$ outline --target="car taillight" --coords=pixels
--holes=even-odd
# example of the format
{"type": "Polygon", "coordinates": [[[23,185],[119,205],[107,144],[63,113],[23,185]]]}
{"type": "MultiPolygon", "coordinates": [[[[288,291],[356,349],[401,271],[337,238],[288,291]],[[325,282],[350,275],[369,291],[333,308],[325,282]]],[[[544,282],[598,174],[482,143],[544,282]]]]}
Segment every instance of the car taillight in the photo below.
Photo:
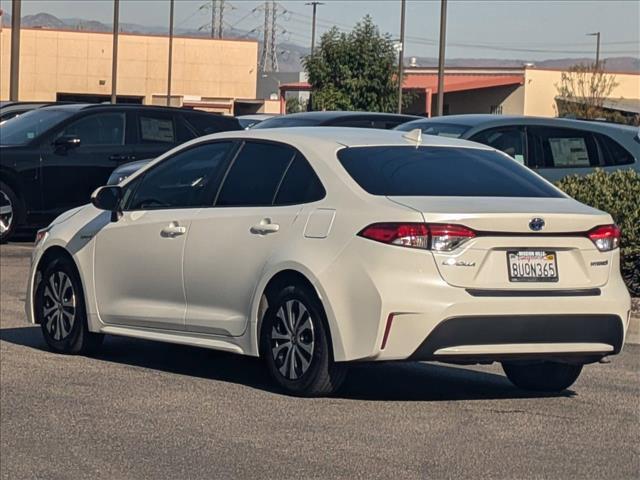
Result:
{"type": "Polygon", "coordinates": [[[373,240],[388,244],[439,251],[452,251],[468,240],[475,237],[475,231],[460,225],[413,223],[375,223],[363,229],[358,235],[373,240]]]}
{"type": "Polygon", "coordinates": [[[458,225],[438,224],[430,224],[429,228],[431,239],[430,249],[437,251],[451,251],[453,250],[470,239],[476,236],[474,231],[466,227],[458,225]]]}
{"type": "Polygon", "coordinates": [[[586,234],[600,251],[609,251],[619,247],[620,243],[621,232],[618,226],[614,224],[610,225],[597,226],[586,234]]]}

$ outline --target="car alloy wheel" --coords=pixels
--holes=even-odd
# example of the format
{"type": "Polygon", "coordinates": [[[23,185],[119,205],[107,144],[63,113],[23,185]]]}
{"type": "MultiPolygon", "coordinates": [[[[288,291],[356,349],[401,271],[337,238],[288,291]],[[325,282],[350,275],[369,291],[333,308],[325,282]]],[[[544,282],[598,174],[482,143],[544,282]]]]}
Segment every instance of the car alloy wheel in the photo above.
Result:
{"type": "Polygon", "coordinates": [[[9,196],[4,191],[0,190],[0,236],[10,231],[13,222],[14,216],[14,207],[9,196]]]}
{"type": "Polygon", "coordinates": [[[45,323],[45,327],[53,340],[60,341],[68,337],[72,330],[76,319],[76,295],[71,280],[65,272],[57,270],[53,272],[46,281],[44,288],[44,294],[42,308],[42,317],[45,323]]]}
{"type": "Polygon", "coordinates": [[[288,301],[278,309],[270,334],[269,342],[273,359],[276,367],[282,376],[289,380],[297,380],[307,372],[313,359],[314,349],[315,344],[313,323],[309,312],[301,301],[293,299],[288,301]]]}

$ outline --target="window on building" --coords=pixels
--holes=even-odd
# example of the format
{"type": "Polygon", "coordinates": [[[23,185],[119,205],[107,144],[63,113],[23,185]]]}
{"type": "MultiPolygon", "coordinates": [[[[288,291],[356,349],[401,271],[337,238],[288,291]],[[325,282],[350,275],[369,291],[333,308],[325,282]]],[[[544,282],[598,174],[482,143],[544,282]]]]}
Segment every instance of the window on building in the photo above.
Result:
{"type": "Polygon", "coordinates": [[[503,106],[501,105],[491,105],[490,109],[490,113],[492,114],[501,115],[503,112],[503,106]]]}

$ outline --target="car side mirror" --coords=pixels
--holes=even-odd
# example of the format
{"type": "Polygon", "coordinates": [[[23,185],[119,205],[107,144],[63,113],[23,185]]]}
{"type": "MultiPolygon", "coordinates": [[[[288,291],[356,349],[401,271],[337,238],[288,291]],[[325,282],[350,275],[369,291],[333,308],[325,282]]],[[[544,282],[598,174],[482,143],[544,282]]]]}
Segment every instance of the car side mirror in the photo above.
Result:
{"type": "Polygon", "coordinates": [[[101,210],[109,211],[112,213],[111,220],[113,222],[118,221],[120,214],[120,205],[122,197],[122,190],[120,186],[114,185],[110,186],[104,186],[100,187],[94,191],[91,197],[91,203],[97,208],[101,210]]]}
{"type": "Polygon", "coordinates": [[[53,144],[56,149],[68,150],[80,146],[81,142],[80,138],[79,138],[74,135],[64,135],[59,137],[54,140],[53,144]]]}

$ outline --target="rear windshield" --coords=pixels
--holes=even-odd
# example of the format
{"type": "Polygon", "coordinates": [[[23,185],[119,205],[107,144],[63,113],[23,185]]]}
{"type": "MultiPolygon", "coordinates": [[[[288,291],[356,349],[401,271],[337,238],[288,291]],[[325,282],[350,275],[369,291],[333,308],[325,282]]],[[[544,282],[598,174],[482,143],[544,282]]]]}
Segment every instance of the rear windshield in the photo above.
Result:
{"type": "Polygon", "coordinates": [[[418,121],[413,122],[404,123],[394,129],[404,131],[410,131],[416,129],[420,129],[424,134],[455,138],[460,138],[470,127],[465,125],[437,123],[418,121]]]}
{"type": "Polygon", "coordinates": [[[457,196],[480,197],[556,197],[563,198],[562,194],[544,181],[536,174],[504,155],[490,150],[459,147],[375,146],[377,147],[355,147],[342,149],[338,153],[338,158],[351,177],[367,192],[374,195],[393,196],[457,196]]]}

